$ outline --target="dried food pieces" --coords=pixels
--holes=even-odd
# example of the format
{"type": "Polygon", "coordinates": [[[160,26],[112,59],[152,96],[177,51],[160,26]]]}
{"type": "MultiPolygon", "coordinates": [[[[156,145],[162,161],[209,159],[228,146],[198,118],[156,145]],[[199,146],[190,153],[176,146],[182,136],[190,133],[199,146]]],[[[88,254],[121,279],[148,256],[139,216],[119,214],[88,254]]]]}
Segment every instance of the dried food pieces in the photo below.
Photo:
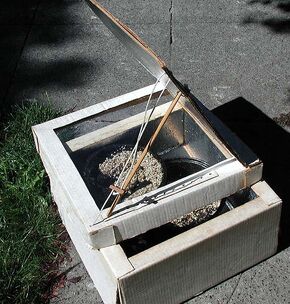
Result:
{"type": "MultiPolygon", "coordinates": [[[[132,180],[129,187],[126,198],[131,198],[139,196],[156,189],[161,185],[164,177],[164,171],[161,163],[149,151],[141,164],[141,165],[132,180]]],[[[120,180],[122,183],[126,177],[128,170],[131,166],[132,161],[127,164],[126,169],[123,174],[122,170],[127,160],[130,156],[131,152],[128,148],[124,147],[118,151],[114,152],[103,161],[99,166],[99,170],[105,177],[109,177],[114,181],[116,181],[120,175],[122,173],[120,180]]],[[[141,156],[142,151],[138,151],[137,154],[136,160],[141,156]]]]}

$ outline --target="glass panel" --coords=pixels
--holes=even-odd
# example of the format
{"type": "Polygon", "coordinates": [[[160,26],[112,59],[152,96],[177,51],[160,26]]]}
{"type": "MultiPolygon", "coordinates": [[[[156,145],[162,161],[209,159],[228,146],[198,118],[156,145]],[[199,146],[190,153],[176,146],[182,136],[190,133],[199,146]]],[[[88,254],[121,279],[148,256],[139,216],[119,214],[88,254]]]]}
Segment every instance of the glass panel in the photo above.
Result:
{"type": "MultiPolygon", "coordinates": [[[[115,183],[124,165],[136,143],[141,126],[144,120],[144,111],[146,107],[146,100],[133,104],[129,104],[125,107],[115,108],[62,128],[55,131],[61,140],[99,208],[101,208],[111,190],[109,186],[115,183]]],[[[150,154],[142,163],[136,175],[133,179],[125,198],[130,198],[144,194],[161,186],[167,185],[177,180],[207,168],[225,159],[225,157],[187,112],[186,113],[178,104],[164,125],[150,149],[150,154]]],[[[159,124],[171,101],[171,96],[163,97],[153,114],[139,142],[136,160],[138,158],[159,124]]],[[[131,163],[126,167],[128,172],[131,163]]],[[[124,181],[126,171],[122,176],[124,181]]],[[[108,202],[108,208],[112,202],[108,202]]],[[[149,109],[147,116],[151,113],[149,109]]]]}

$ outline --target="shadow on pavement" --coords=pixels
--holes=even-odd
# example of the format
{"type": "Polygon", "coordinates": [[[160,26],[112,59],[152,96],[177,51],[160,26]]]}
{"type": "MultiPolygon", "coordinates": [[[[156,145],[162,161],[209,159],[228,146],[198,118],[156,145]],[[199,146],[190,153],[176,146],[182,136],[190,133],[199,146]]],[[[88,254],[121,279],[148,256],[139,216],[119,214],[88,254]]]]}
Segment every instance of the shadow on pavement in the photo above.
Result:
{"type": "Polygon", "coordinates": [[[60,90],[64,87],[66,88],[75,87],[82,84],[84,80],[82,76],[89,67],[89,64],[81,58],[72,56],[72,54],[64,55],[60,58],[55,58],[51,55],[52,60],[48,60],[49,56],[45,57],[40,55],[26,56],[27,51],[38,49],[43,46],[47,48],[48,54],[50,49],[60,45],[64,45],[78,38],[80,34],[77,29],[69,25],[76,22],[71,14],[72,7],[77,2],[73,1],[63,1],[35,0],[3,0],[0,5],[0,86],[0,121],[9,112],[12,105],[24,102],[21,98],[21,92],[33,90],[36,87],[41,88],[50,85],[56,85],[60,90]],[[54,27],[54,22],[61,25],[63,24],[68,26],[61,26],[61,32],[54,27]],[[14,90],[14,84],[17,82],[19,85],[14,90]],[[22,68],[19,76],[19,69],[20,64],[22,68]]]}
{"type": "Polygon", "coordinates": [[[253,150],[264,163],[263,177],[283,201],[280,227],[279,250],[282,250],[290,246],[290,157],[290,134],[272,120],[261,111],[245,99],[240,97],[214,109],[213,113],[217,116],[235,133],[253,150]]]}
{"type": "Polygon", "coordinates": [[[288,0],[252,0],[247,3],[251,5],[255,4],[259,4],[271,7],[279,12],[284,13],[284,16],[276,17],[262,18],[250,16],[245,18],[242,23],[246,25],[249,24],[259,24],[269,28],[271,30],[276,33],[281,34],[286,33],[290,33],[290,20],[288,15],[286,15],[290,13],[290,1],[288,0]]]}

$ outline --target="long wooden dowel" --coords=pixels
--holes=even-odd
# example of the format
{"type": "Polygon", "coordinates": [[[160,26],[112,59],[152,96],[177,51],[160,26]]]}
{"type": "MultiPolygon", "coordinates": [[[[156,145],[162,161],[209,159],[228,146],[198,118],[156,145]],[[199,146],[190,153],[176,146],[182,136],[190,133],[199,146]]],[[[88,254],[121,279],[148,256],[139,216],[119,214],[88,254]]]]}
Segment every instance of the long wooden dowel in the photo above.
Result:
{"type": "MultiPolygon", "coordinates": [[[[176,105],[182,94],[181,92],[178,92],[176,96],[170,105],[165,114],[162,118],[157,128],[147,144],[138,160],[137,161],[132,170],[125,181],[123,187],[124,192],[125,192],[135,174],[145,157],[158,135],[160,131],[166,122],[169,116],[173,110],[176,105]]],[[[108,212],[107,216],[110,217],[115,207],[120,201],[124,193],[123,194],[119,193],[114,200],[108,212]]]]}

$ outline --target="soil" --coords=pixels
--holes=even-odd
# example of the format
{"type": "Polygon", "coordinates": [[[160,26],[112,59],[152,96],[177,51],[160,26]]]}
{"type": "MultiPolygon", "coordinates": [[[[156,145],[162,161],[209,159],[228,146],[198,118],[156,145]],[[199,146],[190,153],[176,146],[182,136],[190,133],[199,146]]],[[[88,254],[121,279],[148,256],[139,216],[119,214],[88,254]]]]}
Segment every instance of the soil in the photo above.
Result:
{"type": "Polygon", "coordinates": [[[208,219],[216,212],[220,205],[220,201],[219,201],[208,205],[203,208],[196,209],[189,213],[179,218],[172,221],[171,223],[177,226],[178,227],[185,227],[192,224],[198,225],[208,219]]]}
{"type": "MultiPolygon", "coordinates": [[[[149,151],[132,180],[129,186],[128,192],[126,197],[131,198],[139,196],[156,189],[162,184],[164,177],[164,173],[163,168],[159,160],[157,160],[149,151]]],[[[124,147],[120,151],[114,152],[102,162],[99,166],[100,171],[106,178],[110,178],[114,181],[116,181],[120,175],[125,164],[130,155],[131,151],[124,147]]],[[[125,172],[121,176],[120,182],[123,182],[129,169],[131,165],[132,161],[128,163],[125,172]]],[[[138,151],[137,153],[136,162],[141,155],[142,151],[138,151]]]]}

